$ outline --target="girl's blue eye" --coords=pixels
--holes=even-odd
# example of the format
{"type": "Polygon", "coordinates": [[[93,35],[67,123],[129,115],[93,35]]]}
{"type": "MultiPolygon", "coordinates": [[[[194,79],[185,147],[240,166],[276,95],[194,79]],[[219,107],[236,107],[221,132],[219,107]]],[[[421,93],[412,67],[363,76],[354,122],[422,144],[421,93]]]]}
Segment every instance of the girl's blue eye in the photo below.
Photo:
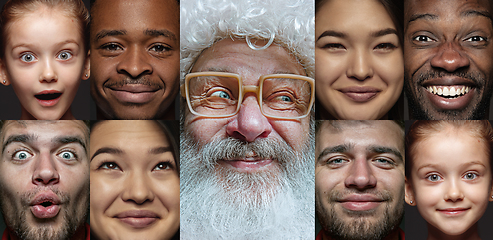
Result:
{"type": "Polygon", "coordinates": [[[28,152],[24,150],[20,151],[19,151],[15,153],[14,154],[13,159],[18,160],[25,160],[30,157],[32,157],[32,155],[28,152]]]}
{"type": "Polygon", "coordinates": [[[64,51],[60,53],[59,53],[57,57],[58,58],[62,60],[68,60],[72,58],[73,56],[70,52],[64,51]]]}
{"type": "Polygon", "coordinates": [[[428,180],[432,182],[436,182],[441,180],[442,179],[439,175],[435,174],[432,174],[428,176],[427,179],[428,180]]]}
{"type": "Polygon", "coordinates": [[[26,53],[22,55],[21,54],[20,60],[21,58],[21,61],[28,63],[32,62],[36,60],[35,56],[31,53],[26,53]]]}
{"type": "Polygon", "coordinates": [[[464,178],[467,180],[473,180],[477,178],[479,176],[475,173],[467,173],[465,176],[464,174],[464,178]]]}

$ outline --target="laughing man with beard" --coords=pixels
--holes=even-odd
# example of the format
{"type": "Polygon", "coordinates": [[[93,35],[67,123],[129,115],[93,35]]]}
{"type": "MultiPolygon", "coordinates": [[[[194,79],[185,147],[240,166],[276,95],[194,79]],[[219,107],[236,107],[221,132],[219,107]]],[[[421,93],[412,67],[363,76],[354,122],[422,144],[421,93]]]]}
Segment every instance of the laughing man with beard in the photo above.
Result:
{"type": "Polygon", "coordinates": [[[314,69],[313,32],[314,28],[313,1],[301,0],[279,1],[223,1],[205,0],[194,2],[190,1],[181,3],[182,97],[181,176],[181,214],[180,235],[182,239],[309,239],[314,237],[314,160],[313,135],[310,118],[314,97],[314,69]]]}

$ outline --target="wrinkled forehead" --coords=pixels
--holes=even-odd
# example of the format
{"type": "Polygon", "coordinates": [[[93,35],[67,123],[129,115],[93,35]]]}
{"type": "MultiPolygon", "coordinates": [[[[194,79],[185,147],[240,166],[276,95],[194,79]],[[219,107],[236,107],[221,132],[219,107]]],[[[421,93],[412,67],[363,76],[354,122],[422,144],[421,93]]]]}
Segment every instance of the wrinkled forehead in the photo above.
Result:
{"type": "MultiPolygon", "coordinates": [[[[241,75],[246,78],[250,77],[257,78],[262,75],[271,74],[294,74],[306,76],[305,70],[298,60],[283,47],[274,43],[265,49],[255,50],[250,47],[245,40],[239,39],[225,39],[215,43],[213,46],[204,50],[197,59],[193,67],[191,72],[201,72],[208,71],[236,73],[241,75]]],[[[255,45],[254,47],[259,48],[266,45],[268,41],[258,40],[252,40],[251,43],[255,45]]]]}
{"type": "Polygon", "coordinates": [[[488,0],[449,0],[445,1],[441,0],[405,0],[405,25],[407,25],[411,22],[417,19],[434,20],[445,19],[449,18],[450,19],[460,17],[485,17],[491,20],[492,18],[492,9],[493,3],[488,0]]]}
{"type": "Polygon", "coordinates": [[[31,135],[35,135],[42,138],[53,138],[63,136],[79,136],[88,147],[89,141],[89,130],[83,121],[77,120],[46,121],[44,120],[26,120],[24,121],[6,121],[3,125],[0,133],[2,144],[4,144],[6,139],[10,136],[15,135],[26,134],[31,135]]]}

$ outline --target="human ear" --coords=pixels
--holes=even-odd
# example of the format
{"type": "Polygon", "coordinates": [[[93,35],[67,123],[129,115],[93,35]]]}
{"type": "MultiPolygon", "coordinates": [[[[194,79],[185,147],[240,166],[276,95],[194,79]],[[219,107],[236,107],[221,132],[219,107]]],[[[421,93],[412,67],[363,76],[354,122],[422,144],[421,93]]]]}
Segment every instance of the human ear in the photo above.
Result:
{"type": "Polygon", "coordinates": [[[89,50],[87,55],[85,59],[84,66],[84,70],[82,74],[83,74],[82,79],[85,80],[89,79],[90,77],[90,50],[89,50]]]}
{"type": "Polygon", "coordinates": [[[7,72],[6,67],[4,63],[4,60],[0,60],[0,83],[6,86],[11,84],[7,76],[7,72]]]}
{"type": "Polygon", "coordinates": [[[406,176],[405,181],[405,199],[406,203],[407,203],[412,206],[416,206],[415,197],[414,199],[414,194],[410,180],[409,182],[406,176]]]}

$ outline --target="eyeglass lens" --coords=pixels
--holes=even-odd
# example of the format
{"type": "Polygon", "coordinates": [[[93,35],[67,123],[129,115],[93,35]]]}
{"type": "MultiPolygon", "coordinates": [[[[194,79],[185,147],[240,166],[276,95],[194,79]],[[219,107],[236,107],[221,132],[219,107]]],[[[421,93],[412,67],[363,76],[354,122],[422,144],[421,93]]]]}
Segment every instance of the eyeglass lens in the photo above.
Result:
{"type": "MultiPolygon", "coordinates": [[[[211,116],[218,115],[226,115],[235,113],[239,103],[240,85],[239,81],[236,77],[213,76],[198,76],[190,79],[189,84],[189,94],[191,106],[194,111],[200,114],[211,116]]],[[[311,85],[308,81],[292,78],[268,78],[264,80],[261,96],[262,102],[262,110],[265,115],[281,117],[298,117],[304,115],[310,110],[309,107],[312,92],[311,85]]]]}

